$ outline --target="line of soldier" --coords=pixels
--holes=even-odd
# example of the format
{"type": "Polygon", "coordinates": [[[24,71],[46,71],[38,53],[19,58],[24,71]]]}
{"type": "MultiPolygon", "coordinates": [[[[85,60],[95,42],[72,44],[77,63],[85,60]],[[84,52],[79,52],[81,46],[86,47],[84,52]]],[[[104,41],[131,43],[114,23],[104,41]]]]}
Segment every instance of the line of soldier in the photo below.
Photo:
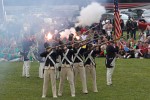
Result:
{"type": "Polygon", "coordinates": [[[75,97],[75,86],[78,73],[79,74],[81,79],[82,85],[82,92],[86,94],[88,93],[87,86],[86,76],[87,74],[91,74],[92,76],[93,88],[93,92],[98,92],[97,88],[96,79],[96,71],[95,69],[96,65],[94,59],[97,53],[99,53],[99,47],[93,48],[93,46],[92,44],[88,44],[85,42],[81,43],[77,43],[70,45],[65,45],[61,47],[59,47],[53,48],[48,45],[46,47],[46,51],[45,51],[39,55],[42,57],[43,57],[47,58],[45,59],[44,76],[43,89],[42,98],[45,98],[47,94],[48,84],[49,78],[51,81],[53,97],[56,98],[57,98],[56,89],[56,68],[58,67],[56,63],[60,61],[61,64],[60,79],[58,92],[58,96],[62,96],[63,92],[64,81],[65,81],[67,77],[70,85],[71,93],[72,98],[73,97],[75,97]]]}
{"type": "MultiPolygon", "coordinates": [[[[68,44],[60,46],[56,46],[55,48],[51,47],[50,46],[48,43],[45,43],[44,46],[46,49],[43,53],[40,54],[40,56],[45,58],[45,60],[40,60],[39,75],[40,79],[44,77],[43,88],[42,98],[45,98],[47,94],[48,84],[49,80],[51,80],[52,89],[53,97],[56,98],[57,98],[56,87],[56,77],[58,73],[57,68],[59,68],[60,74],[60,79],[58,92],[58,96],[62,96],[63,92],[63,88],[65,79],[67,78],[69,82],[71,91],[71,96],[74,97],[75,97],[75,86],[78,73],[79,74],[81,79],[82,85],[82,92],[86,94],[88,93],[87,86],[86,76],[91,73],[93,85],[93,92],[98,92],[97,88],[96,79],[96,66],[94,58],[100,51],[99,46],[94,46],[88,42],[86,41],[83,42],[79,43],[73,43],[72,45],[68,44]],[[44,67],[44,72],[43,69],[43,65],[44,67]]],[[[108,54],[106,57],[106,61],[107,73],[106,72],[107,78],[107,85],[111,85],[112,84],[112,80],[111,80],[115,64],[115,53],[116,51],[112,45],[108,45],[106,49],[108,53],[110,56],[110,58],[108,54]]],[[[23,67],[23,76],[29,77],[29,74],[30,64],[29,60],[27,56],[24,56],[25,59],[23,67]]],[[[28,41],[29,44],[32,42],[28,41]]],[[[55,45],[59,45],[59,42],[58,44],[55,45]]]]}

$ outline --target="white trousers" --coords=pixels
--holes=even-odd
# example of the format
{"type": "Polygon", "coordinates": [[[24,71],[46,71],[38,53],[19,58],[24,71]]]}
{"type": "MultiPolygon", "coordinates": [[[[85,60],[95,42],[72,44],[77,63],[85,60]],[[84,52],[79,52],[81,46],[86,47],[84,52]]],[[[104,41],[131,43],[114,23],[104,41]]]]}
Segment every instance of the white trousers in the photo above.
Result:
{"type": "Polygon", "coordinates": [[[74,76],[72,67],[69,65],[67,65],[63,64],[61,70],[60,75],[60,79],[58,93],[59,96],[62,96],[63,91],[64,83],[66,79],[66,77],[68,77],[69,85],[70,83],[71,96],[75,96],[75,91],[74,80],[74,76]]]}
{"type": "Polygon", "coordinates": [[[43,87],[43,91],[42,96],[46,97],[49,83],[49,80],[51,80],[51,85],[53,97],[57,97],[56,90],[56,78],[55,69],[52,69],[48,68],[50,69],[45,69],[44,72],[44,78],[43,87]]]}
{"type": "Polygon", "coordinates": [[[75,81],[75,83],[78,75],[79,74],[81,79],[82,85],[82,92],[84,93],[88,93],[87,86],[86,77],[85,68],[83,64],[84,63],[74,63],[74,69],[75,81]]]}
{"type": "Polygon", "coordinates": [[[30,61],[24,61],[23,67],[22,76],[29,77],[30,76],[29,72],[30,68],[30,61]]]}
{"type": "Polygon", "coordinates": [[[44,65],[46,63],[40,63],[39,70],[39,78],[43,78],[43,77],[44,73],[43,75],[44,65]]]}
{"type": "Polygon", "coordinates": [[[111,85],[112,83],[112,78],[113,72],[115,67],[111,68],[107,68],[107,85],[111,85]]]}
{"type": "Polygon", "coordinates": [[[87,79],[88,77],[87,76],[90,74],[92,77],[93,88],[93,92],[98,92],[97,88],[96,75],[96,70],[95,66],[91,65],[85,65],[86,74],[87,79]]]}
{"type": "Polygon", "coordinates": [[[112,83],[112,77],[115,67],[115,63],[116,59],[115,57],[111,63],[111,66],[114,66],[111,68],[107,68],[106,78],[107,82],[107,85],[111,85],[112,83]]]}

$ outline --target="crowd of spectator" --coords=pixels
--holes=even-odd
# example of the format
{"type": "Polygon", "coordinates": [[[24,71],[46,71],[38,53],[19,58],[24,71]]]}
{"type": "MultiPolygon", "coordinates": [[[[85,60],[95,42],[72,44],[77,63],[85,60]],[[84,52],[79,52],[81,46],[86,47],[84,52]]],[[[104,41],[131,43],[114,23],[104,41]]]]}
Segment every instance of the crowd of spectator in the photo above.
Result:
{"type": "MultiPolygon", "coordinates": [[[[122,36],[120,40],[118,41],[116,41],[115,45],[119,50],[118,54],[122,57],[125,58],[142,58],[140,59],[146,58],[150,58],[150,27],[148,24],[146,28],[147,29],[140,29],[138,26],[138,22],[132,18],[129,18],[126,23],[123,23],[123,19],[120,24],[121,26],[122,32],[122,36]]],[[[113,32],[114,28],[114,25],[112,21],[108,19],[103,19],[105,20],[102,20],[99,26],[99,28],[95,28],[91,31],[88,32],[92,32],[88,34],[94,34],[94,38],[95,37],[99,36],[101,38],[96,42],[99,44],[112,40],[113,40],[114,36],[113,32]]],[[[105,56],[106,52],[106,45],[108,44],[103,44],[101,47],[101,51],[99,56],[105,56]]],[[[88,38],[88,35],[87,36],[88,38]]],[[[90,35],[89,36],[90,38],[90,35]]]]}
{"type": "MultiPolygon", "coordinates": [[[[122,35],[123,37],[118,41],[116,41],[115,45],[119,50],[118,54],[120,55],[124,58],[150,58],[150,26],[147,26],[146,30],[138,29],[138,25],[136,21],[132,18],[128,18],[130,19],[125,23],[124,24],[123,19],[120,24],[122,29],[122,35]]],[[[110,20],[106,18],[102,20],[98,23],[94,24],[89,27],[77,27],[75,28],[78,35],[84,40],[87,38],[91,38],[92,37],[97,40],[93,40],[93,44],[97,44],[96,43],[100,44],[108,41],[113,40],[114,36],[114,23],[110,20]]],[[[22,50],[22,42],[23,38],[22,34],[18,34],[17,36],[12,34],[13,35],[7,35],[4,33],[3,32],[0,36],[0,58],[4,58],[8,60],[10,60],[13,58],[20,57],[18,53],[18,52],[22,50]]],[[[36,41],[37,42],[41,41],[42,38],[44,38],[44,36],[39,36],[41,35],[45,35],[43,34],[39,32],[40,33],[25,35],[30,38],[31,36],[32,35],[36,41]]],[[[104,44],[100,46],[101,51],[100,54],[96,56],[104,57],[106,53],[106,45],[108,44],[104,44]]],[[[43,40],[44,42],[44,39],[43,40]]]]}

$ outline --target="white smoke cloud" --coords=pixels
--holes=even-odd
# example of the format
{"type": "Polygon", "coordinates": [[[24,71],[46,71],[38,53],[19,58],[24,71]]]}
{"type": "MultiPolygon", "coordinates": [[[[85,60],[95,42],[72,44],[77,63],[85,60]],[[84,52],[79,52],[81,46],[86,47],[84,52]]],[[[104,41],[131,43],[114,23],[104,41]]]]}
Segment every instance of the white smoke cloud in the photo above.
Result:
{"type": "Polygon", "coordinates": [[[65,30],[60,32],[61,38],[60,36],[61,39],[65,38],[69,39],[68,38],[70,34],[74,34],[74,37],[77,35],[76,32],[75,28],[71,27],[70,29],[65,29],[65,30]]]}
{"type": "Polygon", "coordinates": [[[64,38],[68,38],[70,33],[70,30],[68,29],[63,30],[65,31],[60,32],[60,36],[62,37],[59,38],[63,39],[64,38]]]}
{"type": "Polygon", "coordinates": [[[73,27],[71,27],[70,30],[71,33],[74,34],[74,37],[77,35],[76,32],[75,28],[73,27]]]}
{"type": "Polygon", "coordinates": [[[105,7],[98,3],[94,2],[92,3],[86,7],[84,9],[83,7],[80,13],[80,17],[79,15],[78,18],[77,18],[79,22],[80,23],[76,23],[76,26],[89,26],[93,24],[94,23],[99,23],[99,22],[101,18],[102,14],[106,13],[106,11],[105,7]]]}

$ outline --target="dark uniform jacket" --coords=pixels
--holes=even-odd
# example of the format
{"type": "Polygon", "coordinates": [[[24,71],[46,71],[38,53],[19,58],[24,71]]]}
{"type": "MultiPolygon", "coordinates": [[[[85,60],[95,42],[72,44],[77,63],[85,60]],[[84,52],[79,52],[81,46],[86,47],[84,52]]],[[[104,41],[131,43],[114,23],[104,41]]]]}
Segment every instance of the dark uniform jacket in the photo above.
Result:
{"type": "Polygon", "coordinates": [[[106,67],[108,68],[110,68],[115,67],[110,63],[112,63],[116,56],[116,53],[119,51],[111,45],[108,45],[106,48],[106,53],[107,51],[106,58],[106,67]]]}
{"type": "Polygon", "coordinates": [[[111,57],[115,57],[116,56],[116,52],[118,52],[118,50],[111,45],[108,45],[106,48],[106,53],[107,51],[106,57],[111,58],[111,57]]]}
{"type": "Polygon", "coordinates": [[[81,50],[79,51],[78,55],[82,60],[82,61],[77,57],[74,58],[74,63],[78,63],[83,61],[83,57],[84,53],[86,50],[85,48],[81,48],[81,49],[79,48],[77,49],[75,48],[73,49],[75,53],[77,53],[79,49],[81,50]]]}
{"type": "Polygon", "coordinates": [[[28,40],[24,40],[22,44],[23,50],[22,54],[24,57],[24,61],[28,61],[29,60],[28,55],[28,54],[30,50],[30,46],[34,43],[32,41],[28,40]]]}
{"type": "MultiPolygon", "coordinates": [[[[88,51],[84,52],[85,61],[87,59],[88,60],[83,63],[85,64],[83,65],[91,64],[92,63],[91,59],[88,58],[88,59],[87,58],[88,56],[91,52],[92,50],[86,50],[88,51]]],[[[96,54],[100,53],[100,51],[99,51],[93,50],[93,51],[91,55],[94,60],[96,56],[96,54]]],[[[95,64],[95,61],[94,62],[95,64]]]]}
{"type": "MultiPolygon", "coordinates": [[[[40,56],[43,57],[47,58],[45,62],[45,66],[50,66],[48,65],[52,66],[50,67],[55,66],[51,60],[49,58],[49,56],[48,58],[47,55],[48,57],[49,52],[46,51],[42,53],[41,52],[40,56]]],[[[55,64],[56,62],[56,58],[57,60],[58,55],[56,51],[54,51],[49,55],[54,62],[55,64]]]]}
{"type": "Polygon", "coordinates": [[[74,56],[74,54],[75,53],[73,49],[68,49],[69,50],[66,56],[68,58],[69,62],[66,59],[64,59],[64,56],[66,52],[64,49],[61,49],[58,51],[58,54],[61,56],[61,60],[63,60],[62,62],[62,64],[65,64],[66,63],[66,64],[70,64],[70,62],[73,64],[73,58],[72,58],[74,56]],[[64,59],[64,60],[63,60],[64,59]]]}

